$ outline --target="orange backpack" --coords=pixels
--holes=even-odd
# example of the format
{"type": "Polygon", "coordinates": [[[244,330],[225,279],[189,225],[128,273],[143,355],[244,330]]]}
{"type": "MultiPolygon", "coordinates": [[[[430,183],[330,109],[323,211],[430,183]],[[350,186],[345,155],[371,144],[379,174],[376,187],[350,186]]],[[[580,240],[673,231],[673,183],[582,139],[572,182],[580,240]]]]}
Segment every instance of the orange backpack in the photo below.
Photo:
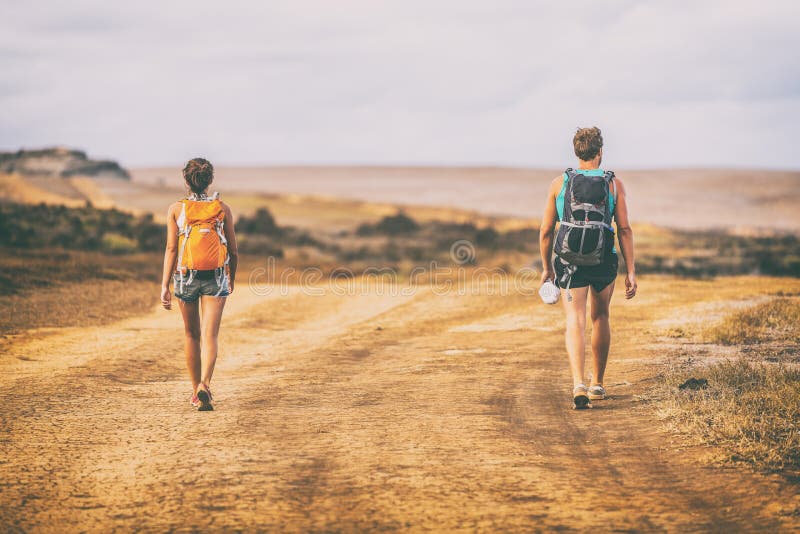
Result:
{"type": "Polygon", "coordinates": [[[180,275],[182,281],[185,274],[190,273],[190,282],[193,277],[193,271],[202,270],[217,270],[222,275],[228,263],[227,242],[224,235],[224,210],[216,192],[212,198],[200,200],[188,199],[181,200],[182,205],[181,212],[177,220],[179,232],[179,251],[176,269],[180,275]]]}

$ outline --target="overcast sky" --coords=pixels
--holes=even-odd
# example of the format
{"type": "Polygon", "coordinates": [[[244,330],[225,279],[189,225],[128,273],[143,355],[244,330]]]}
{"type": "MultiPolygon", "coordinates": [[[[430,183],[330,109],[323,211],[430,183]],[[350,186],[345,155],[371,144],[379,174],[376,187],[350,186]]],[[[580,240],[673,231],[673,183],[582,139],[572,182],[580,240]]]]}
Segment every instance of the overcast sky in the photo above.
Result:
{"type": "Polygon", "coordinates": [[[561,167],[572,162],[571,138],[576,126],[599,125],[604,132],[606,161],[617,167],[723,166],[798,168],[797,130],[800,119],[800,1],[574,1],[566,2],[437,0],[346,0],[122,2],[95,1],[43,2],[0,0],[0,150],[59,144],[86,149],[92,156],[114,158],[129,166],[175,164],[199,154],[223,164],[295,163],[484,164],[561,167]]]}

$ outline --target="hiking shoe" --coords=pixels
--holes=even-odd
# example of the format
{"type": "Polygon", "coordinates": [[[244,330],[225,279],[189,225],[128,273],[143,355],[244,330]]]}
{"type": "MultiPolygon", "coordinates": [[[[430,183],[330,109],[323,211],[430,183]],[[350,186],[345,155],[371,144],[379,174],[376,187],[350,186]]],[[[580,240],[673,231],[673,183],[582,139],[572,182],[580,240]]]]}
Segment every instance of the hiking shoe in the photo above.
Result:
{"type": "Polygon", "coordinates": [[[209,387],[201,382],[198,386],[196,395],[199,401],[198,411],[213,411],[213,406],[211,402],[213,398],[209,387]]]}
{"type": "Polygon", "coordinates": [[[200,402],[197,395],[193,394],[190,399],[190,405],[196,408],[199,408],[200,404],[200,402]]]}
{"type": "Polygon", "coordinates": [[[591,407],[590,400],[586,386],[582,384],[576,385],[573,390],[573,409],[585,409],[591,407]]]}
{"type": "Polygon", "coordinates": [[[588,388],[588,398],[591,400],[604,400],[606,397],[606,393],[605,389],[602,384],[596,384],[588,388]]]}

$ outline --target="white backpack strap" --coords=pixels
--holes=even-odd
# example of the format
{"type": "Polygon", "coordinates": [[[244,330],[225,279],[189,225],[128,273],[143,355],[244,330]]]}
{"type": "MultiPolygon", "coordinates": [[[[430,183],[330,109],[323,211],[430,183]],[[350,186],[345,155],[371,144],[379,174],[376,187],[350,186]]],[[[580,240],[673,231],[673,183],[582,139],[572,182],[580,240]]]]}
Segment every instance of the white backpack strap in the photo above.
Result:
{"type": "MultiPolygon", "coordinates": [[[[182,291],[184,282],[184,275],[182,266],[182,262],[184,254],[189,238],[191,227],[187,225],[183,231],[179,232],[179,235],[183,236],[183,242],[180,247],[177,260],[177,267],[179,272],[180,288],[182,291]]],[[[190,280],[188,283],[192,282],[190,280]]]]}
{"type": "Polygon", "coordinates": [[[219,296],[224,288],[229,288],[228,268],[229,262],[229,257],[227,254],[225,261],[223,265],[215,270],[215,280],[218,286],[218,292],[213,296],[219,296]]]}
{"type": "Polygon", "coordinates": [[[185,283],[186,286],[191,285],[192,281],[193,281],[196,270],[188,270],[189,274],[188,278],[185,283]]]}
{"type": "Polygon", "coordinates": [[[227,246],[227,241],[224,234],[224,221],[218,221],[215,225],[216,231],[220,240],[222,244],[227,246]]]}
{"type": "Polygon", "coordinates": [[[184,236],[184,241],[180,246],[178,254],[176,267],[178,271],[178,284],[176,288],[176,292],[182,292],[184,283],[184,277],[183,270],[181,265],[184,251],[188,238],[188,234],[186,234],[185,223],[186,219],[185,208],[186,208],[185,203],[181,201],[181,210],[176,222],[178,229],[177,235],[180,237],[184,236]]]}
{"type": "MultiPolygon", "coordinates": [[[[223,289],[229,285],[226,283],[227,271],[230,256],[226,253],[226,257],[222,266],[215,270],[215,280],[219,288],[215,296],[219,296],[223,289]]],[[[219,220],[215,225],[221,243],[227,247],[227,241],[224,235],[224,220],[219,220]]]]}
{"type": "Polygon", "coordinates": [[[176,222],[179,231],[179,235],[183,230],[183,226],[185,225],[186,215],[185,210],[186,206],[184,202],[181,202],[181,210],[176,222]]]}

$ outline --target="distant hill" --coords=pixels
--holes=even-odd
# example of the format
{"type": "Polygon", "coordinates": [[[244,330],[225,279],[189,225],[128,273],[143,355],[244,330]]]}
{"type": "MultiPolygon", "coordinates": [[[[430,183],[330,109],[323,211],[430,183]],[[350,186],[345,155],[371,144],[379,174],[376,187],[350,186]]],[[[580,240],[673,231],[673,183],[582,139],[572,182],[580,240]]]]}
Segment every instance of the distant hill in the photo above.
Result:
{"type": "Polygon", "coordinates": [[[35,177],[59,177],[64,178],[85,176],[90,177],[117,178],[130,181],[130,176],[127,170],[121,167],[117,162],[109,160],[96,160],[88,158],[85,152],[60,147],[32,150],[26,150],[22,149],[15,152],[0,152],[0,173],[13,174],[35,177]]]}

